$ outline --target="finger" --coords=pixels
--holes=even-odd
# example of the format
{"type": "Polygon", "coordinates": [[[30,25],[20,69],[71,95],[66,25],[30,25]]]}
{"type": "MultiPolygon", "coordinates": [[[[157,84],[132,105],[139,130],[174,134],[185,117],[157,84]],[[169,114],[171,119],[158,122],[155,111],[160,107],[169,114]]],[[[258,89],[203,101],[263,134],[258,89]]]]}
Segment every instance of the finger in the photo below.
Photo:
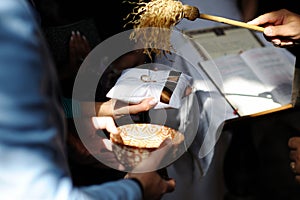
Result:
{"type": "Polygon", "coordinates": [[[279,44],[283,47],[292,46],[294,45],[294,42],[292,41],[283,41],[279,44]]]}
{"type": "Polygon", "coordinates": [[[109,132],[114,134],[118,134],[118,130],[112,117],[92,117],[92,121],[95,128],[98,129],[105,129],[109,132]]]}
{"type": "MultiPolygon", "coordinates": [[[[116,170],[117,169],[120,171],[124,171],[125,169],[125,167],[121,164],[120,164],[115,155],[116,154],[111,155],[113,154],[108,154],[107,158],[106,156],[105,159],[105,163],[108,164],[110,165],[108,166],[116,166],[116,170]]],[[[105,147],[105,148],[111,152],[113,152],[113,147],[111,146],[113,146],[112,142],[108,139],[104,139],[102,140],[105,147]]],[[[104,157],[103,155],[100,156],[104,157]]]]}
{"type": "Polygon", "coordinates": [[[296,163],[294,162],[290,162],[290,167],[293,172],[296,173],[296,163]]]}
{"type": "Polygon", "coordinates": [[[84,50],[83,46],[85,45],[83,45],[84,41],[82,38],[82,36],[80,32],[78,31],[76,31],[76,39],[75,37],[76,43],[76,48],[78,57],[83,58],[87,55],[83,55],[84,50]]]}
{"type": "Polygon", "coordinates": [[[292,149],[298,149],[296,148],[300,147],[300,137],[293,137],[291,138],[290,138],[288,142],[288,146],[292,149]]]}
{"type": "Polygon", "coordinates": [[[167,185],[166,189],[166,193],[173,192],[175,189],[176,184],[175,180],[171,178],[172,179],[166,180],[167,185]]]}
{"type": "Polygon", "coordinates": [[[107,139],[103,139],[103,141],[102,139],[103,143],[107,150],[112,151],[112,142],[111,141],[107,139]]]}
{"type": "Polygon", "coordinates": [[[297,162],[290,162],[290,167],[293,173],[297,174],[295,175],[300,175],[300,164],[297,162]]]}
{"type": "Polygon", "coordinates": [[[295,178],[295,179],[299,184],[300,182],[300,175],[296,175],[295,178]]]}
{"type": "Polygon", "coordinates": [[[269,26],[265,27],[264,32],[265,35],[269,37],[274,37],[279,35],[282,36],[284,35],[278,34],[281,32],[279,27],[280,27],[279,25],[277,26],[269,26]]]}
{"type": "Polygon", "coordinates": [[[133,172],[143,172],[156,171],[160,166],[162,162],[165,158],[166,154],[168,153],[171,148],[171,139],[167,139],[159,146],[161,147],[151,153],[148,158],[146,158],[139,163],[135,168],[134,166],[133,172]]]}
{"type": "Polygon", "coordinates": [[[263,25],[271,23],[274,23],[275,18],[268,17],[271,15],[268,13],[265,14],[261,15],[256,18],[252,20],[247,22],[248,24],[255,25],[263,25]]]}
{"type": "Polygon", "coordinates": [[[78,31],[74,31],[72,32],[73,36],[73,40],[74,46],[73,44],[74,52],[74,56],[81,61],[83,61],[86,56],[89,53],[87,52],[86,52],[83,46],[84,46],[85,41],[82,37],[82,34],[78,31]]]}
{"type": "Polygon", "coordinates": [[[157,105],[158,101],[153,98],[149,98],[142,100],[141,103],[134,105],[130,105],[128,108],[129,113],[132,114],[136,114],[140,112],[147,111],[151,109],[156,105],[157,105]]]}
{"type": "Polygon", "coordinates": [[[113,115],[115,116],[130,114],[136,114],[142,112],[147,111],[153,108],[159,102],[153,98],[149,98],[142,100],[139,104],[129,105],[119,101],[116,102],[113,115]]]}
{"type": "Polygon", "coordinates": [[[296,160],[297,156],[297,151],[293,150],[291,150],[289,154],[290,159],[294,161],[296,160]]]}
{"type": "Polygon", "coordinates": [[[162,148],[168,145],[171,145],[172,144],[172,140],[170,138],[166,138],[160,145],[159,148],[162,148]]]}
{"type": "Polygon", "coordinates": [[[70,39],[69,44],[69,49],[70,57],[74,56],[75,54],[75,45],[76,47],[75,42],[76,42],[75,37],[76,35],[74,31],[73,32],[72,30],[70,39]]]}
{"type": "Polygon", "coordinates": [[[193,90],[193,88],[189,86],[188,86],[185,91],[185,96],[187,96],[191,94],[193,90]]]}
{"type": "Polygon", "coordinates": [[[89,43],[85,35],[82,35],[82,39],[83,41],[82,42],[83,52],[87,54],[86,55],[90,52],[91,48],[89,43]]]}
{"type": "Polygon", "coordinates": [[[262,15],[261,15],[254,19],[246,23],[248,23],[254,25],[258,25],[273,24],[277,24],[282,18],[282,12],[284,11],[274,11],[276,12],[272,12],[266,13],[262,15]]]}
{"type": "Polygon", "coordinates": [[[77,37],[76,38],[76,47],[78,52],[78,56],[82,57],[80,58],[85,58],[90,51],[91,49],[88,41],[84,35],[78,31],[76,33],[77,37]]]}
{"type": "Polygon", "coordinates": [[[281,40],[277,38],[273,38],[275,39],[268,39],[272,41],[270,42],[272,42],[274,46],[279,47],[281,43],[281,40]]]}

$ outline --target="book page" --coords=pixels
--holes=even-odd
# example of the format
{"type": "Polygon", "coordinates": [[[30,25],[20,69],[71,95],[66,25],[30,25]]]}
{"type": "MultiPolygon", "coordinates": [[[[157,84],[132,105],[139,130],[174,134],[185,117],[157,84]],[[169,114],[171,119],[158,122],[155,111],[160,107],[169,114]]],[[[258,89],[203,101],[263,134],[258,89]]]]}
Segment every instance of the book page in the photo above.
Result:
{"type": "Polygon", "coordinates": [[[246,50],[262,46],[262,44],[250,30],[242,28],[232,27],[221,27],[219,28],[208,29],[206,30],[192,31],[187,33],[191,38],[194,44],[201,54],[206,54],[206,60],[215,58],[231,54],[237,54],[246,50]]]}
{"type": "Polygon", "coordinates": [[[203,68],[214,81],[219,88],[225,94],[227,94],[234,95],[232,94],[257,96],[262,92],[264,92],[269,89],[267,89],[264,84],[249,67],[239,55],[228,55],[212,60],[201,62],[201,65],[203,68]]]}
{"type": "Polygon", "coordinates": [[[205,71],[220,91],[230,105],[237,110],[240,116],[249,115],[269,110],[273,110],[291,102],[291,92],[294,69],[294,64],[286,54],[277,52],[284,49],[278,49],[271,45],[267,47],[256,37],[253,32],[247,29],[239,28],[227,28],[223,27],[204,30],[192,31],[188,33],[194,46],[197,50],[203,60],[200,64],[203,71],[205,71]]]}
{"type": "Polygon", "coordinates": [[[281,49],[274,47],[267,47],[263,48],[257,48],[249,50],[241,54],[241,56],[248,64],[256,75],[264,84],[269,89],[268,93],[274,101],[283,105],[291,102],[292,83],[293,79],[294,71],[294,64],[282,53],[281,49]]]}
{"type": "Polygon", "coordinates": [[[212,60],[201,62],[201,66],[211,78],[223,94],[228,101],[235,109],[239,114],[241,116],[248,115],[259,112],[279,107],[282,105],[274,101],[268,93],[271,89],[271,87],[266,86],[256,75],[243,59],[238,55],[228,55],[212,60]]]}

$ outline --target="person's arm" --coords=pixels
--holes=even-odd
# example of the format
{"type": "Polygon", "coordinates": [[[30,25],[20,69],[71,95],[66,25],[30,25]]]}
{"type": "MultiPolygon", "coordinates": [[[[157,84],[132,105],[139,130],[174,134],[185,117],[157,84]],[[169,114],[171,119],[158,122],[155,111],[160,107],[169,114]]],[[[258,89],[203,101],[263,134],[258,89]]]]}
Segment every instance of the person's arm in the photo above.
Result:
{"type": "Polygon", "coordinates": [[[113,120],[119,118],[125,115],[132,114],[136,114],[142,112],[147,111],[154,107],[158,103],[152,98],[147,98],[142,101],[138,104],[132,104],[130,105],[126,103],[112,99],[106,102],[92,102],[82,101],[82,102],[67,98],[62,98],[62,103],[65,115],[68,118],[73,118],[85,116],[86,117],[90,117],[97,116],[101,118],[101,120],[97,120],[99,125],[98,128],[105,129],[110,132],[117,133],[116,126],[113,120]]]}
{"type": "Polygon", "coordinates": [[[291,161],[290,166],[292,170],[295,174],[295,177],[296,181],[300,183],[300,137],[293,137],[289,139],[288,144],[289,148],[291,149],[290,152],[290,157],[291,161]]]}
{"type": "Polygon", "coordinates": [[[299,43],[300,39],[300,15],[297,14],[289,11],[285,9],[281,9],[281,10],[270,12],[262,15],[248,22],[250,24],[262,26],[265,26],[264,33],[264,34],[268,40],[274,44],[274,45],[282,47],[287,47],[299,43]]]}
{"type": "Polygon", "coordinates": [[[83,199],[87,200],[94,199],[142,199],[142,191],[139,184],[132,180],[122,180],[105,184],[82,188],[74,187],[68,172],[65,153],[63,133],[63,121],[62,110],[58,101],[59,97],[56,92],[55,79],[49,65],[51,61],[48,57],[47,51],[41,43],[40,32],[34,21],[31,11],[24,0],[0,0],[0,7],[0,111],[0,164],[0,193],[1,199],[25,199],[36,200],[47,199],[51,200],[70,199],[83,199]]]}

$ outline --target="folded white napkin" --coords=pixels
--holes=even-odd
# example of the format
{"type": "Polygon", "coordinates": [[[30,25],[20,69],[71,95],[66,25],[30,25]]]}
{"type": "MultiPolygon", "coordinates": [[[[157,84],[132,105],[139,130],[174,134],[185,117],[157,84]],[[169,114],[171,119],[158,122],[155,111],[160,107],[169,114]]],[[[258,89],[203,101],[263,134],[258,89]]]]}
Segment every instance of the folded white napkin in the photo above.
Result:
{"type": "Polygon", "coordinates": [[[146,98],[153,97],[159,102],[153,109],[168,108],[179,108],[182,102],[182,98],[186,95],[186,90],[190,88],[192,78],[189,76],[179,71],[171,70],[155,70],[136,68],[131,68],[123,71],[113,88],[105,95],[109,98],[120,100],[129,103],[136,104],[140,102],[146,98]]]}

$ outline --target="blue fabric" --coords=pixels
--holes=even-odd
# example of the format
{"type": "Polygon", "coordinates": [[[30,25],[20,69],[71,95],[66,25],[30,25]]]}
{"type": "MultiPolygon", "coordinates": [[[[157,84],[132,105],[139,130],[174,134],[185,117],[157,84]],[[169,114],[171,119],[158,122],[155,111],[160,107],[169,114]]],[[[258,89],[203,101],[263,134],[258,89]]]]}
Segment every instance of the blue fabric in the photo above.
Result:
{"type": "Polygon", "coordinates": [[[65,98],[63,96],[62,101],[63,108],[66,118],[77,118],[81,116],[80,104],[81,103],[73,99],[65,98]]]}
{"type": "Polygon", "coordinates": [[[138,184],[131,180],[122,180],[105,184],[82,188],[73,187],[66,161],[64,142],[64,132],[65,128],[63,111],[59,97],[57,81],[51,59],[32,11],[25,0],[0,0],[0,7],[0,199],[7,200],[21,199],[36,200],[93,199],[142,199],[142,195],[138,184]]]}

